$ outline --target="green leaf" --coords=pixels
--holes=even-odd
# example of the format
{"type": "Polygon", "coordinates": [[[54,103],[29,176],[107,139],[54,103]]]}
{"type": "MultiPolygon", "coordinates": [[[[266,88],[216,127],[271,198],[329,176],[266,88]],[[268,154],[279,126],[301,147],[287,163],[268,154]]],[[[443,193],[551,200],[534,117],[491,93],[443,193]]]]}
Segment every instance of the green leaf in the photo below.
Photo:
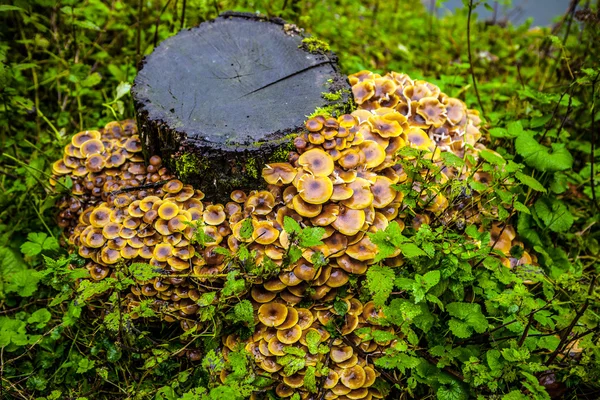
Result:
{"type": "Polygon", "coordinates": [[[16,6],[8,5],[0,5],[0,12],[15,11],[19,11],[24,12],[27,11],[22,8],[16,6]]]}
{"type": "Polygon", "coordinates": [[[131,86],[132,85],[127,82],[120,82],[116,89],[116,97],[115,95],[114,101],[116,101],[120,99],[124,96],[128,94],[130,92],[131,86]]]}
{"type": "Polygon", "coordinates": [[[505,164],[506,160],[496,153],[490,150],[486,149],[479,151],[479,154],[483,159],[489,163],[494,165],[501,166],[505,164]]]}
{"type": "Polygon", "coordinates": [[[48,237],[47,233],[29,233],[27,237],[28,241],[23,243],[21,246],[21,252],[26,256],[32,257],[37,255],[46,250],[50,251],[54,251],[59,249],[59,245],[57,240],[52,237],[48,237]]]}
{"type": "Polygon", "coordinates": [[[376,306],[383,306],[390,295],[393,288],[395,275],[394,271],[389,267],[376,265],[371,267],[367,271],[367,276],[366,287],[373,295],[373,300],[376,306]]]}
{"type": "Polygon", "coordinates": [[[546,192],[546,190],[542,184],[534,178],[521,172],[517,172],[516,171],[515,176],[520,182],[533,189],[534,190],[541,192],[546,192]]]}
{"type": "Polygon", "coordinates": [[[571,169],[573,164],[573,157],[566,148],[564,144],[560,144],[552,143],[551,149],[538,143],[531,135],[524,133],[517,137],[515,144],[516,152],[523,157],[525,163],[530,166],[540,171],[549,172],[562,171],[571,169]]]}
{"type": "Polygon", "coordinates": [[[555,198],[547,197],[542,197],[536,201],[533,208],[538,218],[542,220],[547,228],[554,232],[564,232],[568,231],[574,222],[574,218],[566,206],[562,201],[555,198]]]}
{"type": "Polygon", "coordinates": [[[292,218],[288,216],[284,216],[284,222],[283,227],[285,231],[286,232],[291,235],[292,234],[299,234],[302,230],[300,226],[297,221],[292,218]]]}
{"type": "Polygon", "coordinates": [[[81,85],[84,87],[92,87],[98,84],[102,81],[102,77],[101,76],[98,72],[94,72],[88,76],[82,81],[81,80],[81,85]]]}
{"type": "Polygon", "coordinates": [[[307,248],[324,244],[321,239],[325,233],[324,228],[320,227],[309,227],[304,229],[303,229],[299,237],[299,242],[300,246],[307,248]]]}
{"type": "Polygon", "coordinates": [[[425,252],[415,244],[413,243],[407,242],[399,245],[400,248],[404,257],[411,258],[428,255],[427,254],[426,252],[425,252]]]}
{"type": "Polygon", "coordinates": [[[45,308],[41,308],[32,313],[30,317],[28,318],[27,323],[30,324],[38,324],[35,326],[38,330],[39,329],[43,328],[51,318],[51,313],[45,308]]]}
{"type": "Polygon", "coordinates": [[[449,321],[449,328],[455,336],[462,338],[470,337],[474,331],[478,333],[482,333],[486,331],[488,327],[488,323],[485,315],[481,312],[481,308],[479,304],[473,303],[455,302],[447,305],[446,309],[451,317],[455,317],[449,321]]]}
{"type": "Polygon", "coordinates": [[[538,347],[546,349],[550,351],[555,351],[558,346],[560,342],[560,338],[555,336],[544,336],[539,339],[537,343],[538,347]]]}
{"type": "Polygon", "coordinates": [[[453,153],[451,152],[442,152],[440,156],[443,161],[443,165],[459,168],[463,167],[464,165],[464,160],[453,153]]]}
{"type": "Polygon", "coordinates": [[[78,369],[77,367],[76,373],[80,373],[78,374],[84,373],[94,368],[95,362],[94,360],[91,360],[87,358],[83,358],[79,361],[78,365],[78,369]]]}
{"type": "Polygon", "coordinates": [[[234,317],[233,322],[235,323],[240,322],[244,323],[249,326],[254,326],[254,316],[252,304],[249,300],[245,299],[238,303],[234,307],[234,317]]]}

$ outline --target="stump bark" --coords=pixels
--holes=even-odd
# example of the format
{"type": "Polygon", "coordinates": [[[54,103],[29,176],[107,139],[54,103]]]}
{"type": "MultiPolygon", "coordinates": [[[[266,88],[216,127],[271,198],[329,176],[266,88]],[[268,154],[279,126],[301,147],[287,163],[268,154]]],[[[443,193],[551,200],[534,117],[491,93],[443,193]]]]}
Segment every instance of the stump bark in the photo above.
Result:
{"type": "Polygon", "coordinates": [[[261,188],[261,171],[265,163],[286,161],[294,138],[303,128],[306,117],[320,107],[344,111],[351,107],[352,97],[347,78],[339,72],[336,57],[330,52],[306,40],[295,27],[280,19],[267,19],[251,14],[229,12],[196,27],[183,31],[161,43],[144,61],[132,88],[141,137],[146,155],[159,154],[169,168],[183,181],[204,191],[209,200],[226,201],[233,189],[261,188]]]}

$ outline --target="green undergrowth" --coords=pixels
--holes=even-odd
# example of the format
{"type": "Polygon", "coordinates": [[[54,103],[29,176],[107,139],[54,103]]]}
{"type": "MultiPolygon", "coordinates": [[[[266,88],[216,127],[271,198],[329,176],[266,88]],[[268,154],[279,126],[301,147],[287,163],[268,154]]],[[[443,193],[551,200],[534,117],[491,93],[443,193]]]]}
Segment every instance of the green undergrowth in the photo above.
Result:
{"type": "MultiPolygon", "coordinates": [[[[398,340],[375,364],[388,375],[378,383],[390,398],[497,399],[600,398],[600,294],[597,277],[600,270],[598,108],[600,21],[597,2],[584,2],[583,10],[560,17],[551,29],[476,21],[476,13],[490,4],[470,1],[453,15],[433,17],[419,3],[345,0],[331,1],[82,1],[17,0],[0,4],[0,399],[236,399],[267,386],[269,381],[255,373],[247,353],[233,352],[226,363],[218,353],[223,317],[242,334],[253,330],[248,301],[232,307],[224,300],[242,295],[254,278],[273,275],[278,267],[267,263],[252,265],[252,254],[245,248],[226,257],[245,266],[245,273],[227,272],[225,290],[203,296],[199,301],[208,330],[184,333],[176,325],[131,319],[131,313],[151,318],[152,309],[145,304],[127,312],[120,307],[120,295],[139,274],[155,273],[137,265],[120,265],[117,276],[94,284],[77,282],[88,274],[79,259],[61,248],[65,240],[55,222],[55,204],[73,183],[64,179],[53,188],[47,184],[52,165],[74,132],[134,116],[129,91],[141,58],[163,39],[230,9],[283,17],[328,43],[338,55],[343,72],[396,70],[436,83],[444,92],[479,110],[484,120],[484,144],[498,153],[484,152],[475,170],[492,175],[491,185],[474,179],[447,182],[448,201],[464,204],[464,214],[400,232],[395,224],[372,236],[382,257],[400,247],[405,257],[404,266],[393,268],[377,263],[352,283],[363,299],[380,304],[397,334],[387,339],[385,331],[364,332],[382,339],[398,340]],[[510,249],[515,258],[526,250],[537,256],[540,266],[508,270],[493,257],[488,228],[479,231],[465,216],[481,204],[484,223],[512,223],[525,246],[510,249]],[[202,348],[201,361],[191,361],[183,348],[202,348]],[[217,376],[222,369],[232,372],[223,386],[217,376]]],[[[436,168],[422,159],[418,167],[431,170],[425,177],[405,165],[411,179],[420,181],[424,193],[415,194],[408,186],[400,186],[408,219],[425,207],[418,194],[435,194],[436,168]]],[[[290,260],[315,243],[315,230],[287,225],[295,240],[290,260]]],[[[446,163],[458,168],[468,160],[447,156],[446,163]]],[[[289,363],[299,362],[297,356],[289,355],[289,363]]],[[[276,398],[263,391],[263,398],[276,398]]]]}

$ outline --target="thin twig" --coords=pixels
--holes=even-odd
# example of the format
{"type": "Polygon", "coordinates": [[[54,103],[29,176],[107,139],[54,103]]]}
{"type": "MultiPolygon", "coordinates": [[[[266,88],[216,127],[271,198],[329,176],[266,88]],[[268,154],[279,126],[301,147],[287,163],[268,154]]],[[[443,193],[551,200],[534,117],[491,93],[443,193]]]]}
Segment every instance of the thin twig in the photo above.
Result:
{"type": "Polygon", "coordinates": [[[487,120],[485,116],[485,112],[480,96],[477,85],[477,81],[475,75],[473,65],[471,50],[470,30],[471,24],[471,18],[473,6],[473,0],[470,0],[469,3],[467,25],[467,39],[468,57],[470,69],[471,74],[473,82],[474,90],[478,101],[482,116],[487,120]]]}

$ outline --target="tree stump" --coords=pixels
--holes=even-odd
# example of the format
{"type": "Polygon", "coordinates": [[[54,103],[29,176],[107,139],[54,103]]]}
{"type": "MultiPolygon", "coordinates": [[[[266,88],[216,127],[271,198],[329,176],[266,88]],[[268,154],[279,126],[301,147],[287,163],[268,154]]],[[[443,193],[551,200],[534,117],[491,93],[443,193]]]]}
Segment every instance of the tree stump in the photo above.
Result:
{"type": "Polygon", "coordinates": [[[268,162],[287,161],[287,154],[292,148],[293,139],[303,128],[306,117],[321,107],[343,111],[349,108],[353,100],[347,78],[339,73],[336,57],[313,40],[304,38],[296,27],[280,19],[268,19],[252,14],[227,12],[213,20],[184,31],[164,41],[144,61],[132,89],[145,155],[159,154],[180,179],[204,191],[208,199],[215,201],[227,200],[232,189],[261,188],[261,168],[268,162]]]}

